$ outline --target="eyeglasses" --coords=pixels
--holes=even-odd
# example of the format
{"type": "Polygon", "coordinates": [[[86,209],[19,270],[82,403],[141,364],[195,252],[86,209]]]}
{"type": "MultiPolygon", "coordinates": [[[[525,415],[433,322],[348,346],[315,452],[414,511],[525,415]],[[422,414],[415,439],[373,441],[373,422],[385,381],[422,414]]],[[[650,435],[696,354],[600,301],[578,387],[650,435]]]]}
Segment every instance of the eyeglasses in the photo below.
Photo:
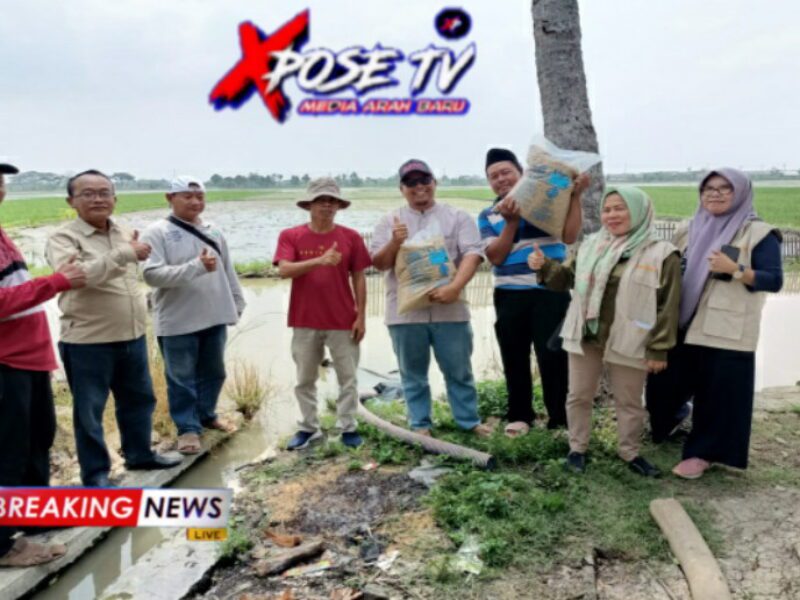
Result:
{"type": "Polygon", "coordinates": [[[721,195],[725,196],[733,193],[733,187],[729,185],[723,185],[719,187],[705,186],[702,190],[702,194],[707,196],[716,195],[721,195]]]}
{"type": "Polygon", "coordinates": [[[86,189],[73,197],[84,200],[92,200],[98,197],[103,200],[107,200],[114,197],[113,191],[105,189],[100,190],[86,189]]]}
{"type": "Polygon", "coordinates": [[[418,185],[429,185],[433,182],[433,177],[429,175],[425,175],[417,177],[410,177],[401,181],[404,186],[412,188],[418,185]]]}

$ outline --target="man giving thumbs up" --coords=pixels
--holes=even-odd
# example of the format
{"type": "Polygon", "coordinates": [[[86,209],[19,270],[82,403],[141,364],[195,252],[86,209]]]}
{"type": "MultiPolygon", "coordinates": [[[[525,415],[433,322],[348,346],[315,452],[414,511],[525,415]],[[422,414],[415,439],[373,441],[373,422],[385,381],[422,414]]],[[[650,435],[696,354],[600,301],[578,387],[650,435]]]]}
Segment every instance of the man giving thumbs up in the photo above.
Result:
{"type": "Polygon", "coordinates": [[[287,325],[293,328],[292,354],[297,370],[296,396],[302,417],[298,424],[298,430],[287,446],[288,450],[299,450],[322,437],[317,411],[316,382],[325,347],[329,349],[340,390],[337,402],[337,425],[342,431],[342,443],[355,448],[362,442],[356,430],[355,414],[358,404],[356,373],[359,356],[359,345],[365,334],[366,281],[364,271],[372,262],[361,237],[356,231],[333,223],[337,211],[348,207],[351,203],[342,197],[339,187],[332,178],[326,177],[309,182],[306,198],[297,202],[297,206],[309,212],[310,222],[281,232],[273,262],[278,266],[281,277],[293,279],[287,325]]]}

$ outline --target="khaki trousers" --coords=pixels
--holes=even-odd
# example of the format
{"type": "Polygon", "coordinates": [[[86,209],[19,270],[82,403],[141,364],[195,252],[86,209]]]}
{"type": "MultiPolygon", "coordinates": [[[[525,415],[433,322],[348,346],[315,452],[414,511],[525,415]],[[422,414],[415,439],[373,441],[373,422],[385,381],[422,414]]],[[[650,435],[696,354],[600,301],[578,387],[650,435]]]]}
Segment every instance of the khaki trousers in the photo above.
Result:
{"type": "Polygon", "coordinates": [[[353,342],[350,330],[322,330],[307,328],[294,328],[291,349],[297,372],[297,383],[295,393],[302,417],[298,424],[301,431],[313,432],[319,430],[318,405],[316,385],[325,345],[329,349],[339,385],[339,395],[337,401],[337,425],[344,432],[356,431],[355,415],[358,405],[358,395],[356,373],[359,357],[359,346],[353,342]]]}
{"type": "MultiPolygon", "coordinates": [[[[584,355],[569,353],[569,391],[567,401],[567,415],[570,449],[575,452],[585,453],[589,445],[593,404],[604,364],[602,358],[602,350],[592,345],[582,344],[584,355]]],[[[606,363],[609,375],[609,383],[615,399],[616,407],[618,442],[618,454],[624,461],[629,461],[638,456],[647,412],[643,406],[643,390],[647,374],[645,370],[610,363],[606,363]]]]}

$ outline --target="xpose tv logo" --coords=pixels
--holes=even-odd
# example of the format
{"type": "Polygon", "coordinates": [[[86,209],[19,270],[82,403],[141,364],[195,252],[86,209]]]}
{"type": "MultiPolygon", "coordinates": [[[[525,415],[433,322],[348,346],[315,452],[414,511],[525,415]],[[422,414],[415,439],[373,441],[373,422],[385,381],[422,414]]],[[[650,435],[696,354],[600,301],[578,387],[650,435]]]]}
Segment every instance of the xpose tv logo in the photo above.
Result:
{"type": "MultiPolygon", "coordinates": [[[[376,42],[371,47],[353,46],[337,51],[322,47],[302,51],[309,39],[310,11],[306,9],[268,35],[251,21],[241,22],[238,33],[241,57],[212,89],[208,100],[218,112],[226,108],[238,109],[257,93],[266,109],[278,123],[286,122],[294,104],[283,88],[287,81],[294,80],[299,88],[310,96],[300,100],[296,110],[298,115],[464,115],[470,108],[469,99],[450,96],[473,65],[477,54],[476,44],[462,42],[462,48],[434,44],[409,52],[376,42]],[[385,96],[388,90],[402,90],[406,85],[408,93],[397,96],[385,96]]],[[[434,28],[445,40],[455,40],[467,36],[472,25],[469,15],[461,9],[444,9],[434,18],[434,28]]]]}

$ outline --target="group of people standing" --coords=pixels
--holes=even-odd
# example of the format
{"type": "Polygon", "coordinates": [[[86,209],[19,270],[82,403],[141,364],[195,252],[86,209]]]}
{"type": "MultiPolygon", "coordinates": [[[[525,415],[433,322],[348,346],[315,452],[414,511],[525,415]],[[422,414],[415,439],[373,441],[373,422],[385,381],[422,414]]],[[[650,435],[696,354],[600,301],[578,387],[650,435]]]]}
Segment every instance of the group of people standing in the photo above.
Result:
{"type": "MultiPolygon", "coordinates": [[[[740,171],[725,168],[712,171],[699,182],[699,205],[693,218],[679,228],[670,244],[655,235],[653,202],[642,189],[610,186],[603,192],[600,230],[585,237],[571,256],[566,245],[577,242],[582,226],[581,195],[590,183],[586,174],[576,178],[562,235],[554,238],[523,219],[510,191],[524,174],[512,151],[494,148],[486,156],[486,177],[497,199],[475,220],[465,211],[437,201],[435,174],[424,160],[410,159],[397,172],[405,205],[382,216],[367,247],[358,232],[335,223],[336,213],[351,205],[332,178],[314,179],[297,205],[310,214],[307,223],[281,231],[274,260],[282,277],[292,279],[288,321],[301,421],[287,449],[302,449],[321,437],[315,381],[327,346],[338,381],[337,417],[343,444],[354,448],[363,443],[356,429],[358,348],[366,332],[366,269],[371,265],[386,274],[386,322],[399,367],[410,428],[422,435],[432,435],[431,394],[428,379],[431,351],[443,375],[455,424],[482,437],[493,431],[480,420],[471,360],[473,345],[469,308],[460,295],[485,258],[494,266],[496,329],[508,391],[506,436],[526,435],[534,423],[531,345],[535,352],[550,429],[568,427],[570,449],[565,465],[579,473],[586,469],[593,404],[604,369],[616,404],[619,455],[638,475],[659,476],[661,471],[639,454],[649,411],[653,441],[665,441],[692,410],[692,428],[674,474],[692,480],[715,463],[746,468],[754,390],[754,357],[765,294],[782,288],[780,231],[756,218],[751,181],[740,171]],[[395,265],[403,242],[435,223],[456,270],[448,283],[429,292],[429,306],[400,313],[395,265]]],[[[203,429],[232,430],[215,412],[225,376],[224,353],[227,327],[239,320],[246,305],[222,231],[202,218],[206,194],[200,179],[176,178],[166,195],[171,215],[150,225],[140,237],[112,220],[116,199],[113,182],[100,171],[88,170],[69,179],[67,201],[78,216],[51,235],[46,250],[54,275],[31,279],[20,251],[0,228],[0,486],[42,486],[49,482],[49,451],[55,435],[55,413],[49,375],[57,366],[42,303],[57,295],[62,316],[59,350],[73,398],[74,432],[83,485],[113,486],[101,419],[111,392],[127,469],[161,469],[176,466],[182,458],[156,454],[151,448],[152,414],[156,403],[148,367],[145,297],[138,280],[138,264],[152,292],[153,326],[164,361],[170,412],[178,431],[177,451],[186,455],[200,452],[203,429]]],[[[64,546],[35,544],[0,527],[0,566],[25,566],[54,560],[65,552],[64,546]]],[[[12,165],[0,164],[0,203],[5,196],[4,175],[18,172],[12,165]]]]}
{"type": "MultiPolygon", "coordinates": [[[[115,414],[126,468],[130,470],[168,469],[182,462],[180,454],[160,454],[152,450],[152,417],[156,404],[148,362],[146,298],[138,280],[140,263],[145,281],[152,289],[153,326],[164,361],[170,414],[178,430],[177,452],[187,455],[201,452],[200,435],[204,429],[233,430],[233,426],[217,417],[216,404],[225,379],[224,350],[227,326],[235,324],[246,306],[222,231],[200,218],[206,203],[202,181],[188,176],[175,179],[166,195],[171,215],[150,225],[141,236],[120,226],[112,217],[117,200],[112,180],[97,170],[87,170],[68,179],[67,202],[76,212],[76,218],[56,230],[47,240],[46,257],[55,274],[31,279],[21,253],[0,228],[0,478],[0,486],[47,486],[50,478],[49,451],[55,438],[56,418],[49,373],[58,367],[42,303],[57,295],[62,320],[58,348],[72,396],[74,434],[82,484],[91,487],[112,487],[110,458],[104,437],[103,415],[110,392],[114,395],[115,414]]],[[[14,528],[0,527],[0,566],[31,566],[61,557],[67,549],[61,544],[37,544],[17,535],[14,528]]],[[[0,164],[0,202],[5,196],[4,175],[19,172],[13,165],[0,164]]]]}
{"type": "Polygon", "coordinates": [[[493,431],[480,420],[471,365],[472,341],[469,310],[459,295],[485,258],[494,266],[496,328],[508,393],[506,436],[526,435],[534,423],[531,346],[535,352],[550,429],[568,427],[570,449],[565,466],[579,473],[586,469],[593,405],[601,378],[606,371],[616,410],[619,455],[637,475],[659,477],[662,472],[639,454],[649,414],[653,442],[669,440],[691,413],[693,425],[674,475],[696,479],[714,463],[746,468],[754,390],[754,355],[765,294],[782,288],[780,231],[758,219],[754,211],[752,183],[744,173],[726,167],[709,172],[699,183],[699,203],[694,217],[679,227],[670,243],[656,234],[653,202],[644,190],[623,186],[607,187],[603,193],[600,230],[585,237],[570,256],[567,246],[577,241],[583,224],[581,198],[590,181],[585,174],[575,180],[562,236],[553,237],[523,219],[511,192],[524,170],[512,151],[494,147],[486,155],[486,177],[497,198],[474,221],[466,212],[436,201],[436,179],[424,160],[408,160],[399,168],[399,188],[407,204],[386,214],[376,226],[368,249],[356,232],[334,223],[336,212],[349,206],[333,180],[314,181],[299,206],[310,212],[310,222],[281,233],[275,260],[283,277],[293,278],[289,325],[294,328],[292,353],[298,366],[297,396],[304,418],[287,448],[299,450],[320,437],[314,382],[326,344],[341,386],[337,410],[346,446],[362,443],[355,429],[357,347],[364,334],[365,289],[362,272],[371,264],[386,275],[386,322],[398,362],[410,428],[431,436],[431,399],[428,377],[431,349],[445,380],[448,400],[457,426],[485,437],[493,431]],[[456,270],[451,282],[429,293],[430,306],[400,314],[397,309],[396,257],[404,241],[436,221],[456,270]]]}

